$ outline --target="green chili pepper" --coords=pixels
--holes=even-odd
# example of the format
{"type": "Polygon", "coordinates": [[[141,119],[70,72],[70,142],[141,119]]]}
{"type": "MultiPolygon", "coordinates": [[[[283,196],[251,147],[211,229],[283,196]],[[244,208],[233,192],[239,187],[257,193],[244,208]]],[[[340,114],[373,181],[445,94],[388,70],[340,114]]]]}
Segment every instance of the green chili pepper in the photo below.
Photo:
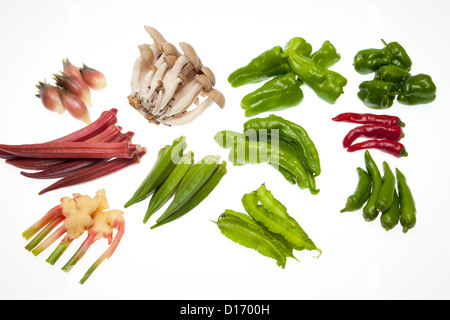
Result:
{"type": "Polygon", "coordinates": [[[136,191],[130,200],[125,204],[125,208],[144,200],[152,194],[156,189],[156,188],[162,184],[172,171],[181,157],[187,145],[183,135],[179,138],[174,140],[170,147],[161,149],[158,155],[158,159],[147,176],[136,191]]]}
{"type": "Polygon", "coordinates": [[[414,76],[409,77],[403,84],[400,90],[397,100],[399,102],[406,105],[410,105],[425,104],[433,102],[436,98],[436,86],[429,75],[423,74],[419,74],[414,76]]]}
{"type": "Polygon", "coordinates": [[[264,132],[269,135],[276,134],[282,139],[288,142],[296,148],[300,155],[302,161],[309,171],[311,172],[316,176],[320,175],[321,171],[320,160],[318,152],[313,142],[304,128],[297,124],[275,115],[271,115],[265,118],[254,118],[244,123],[244,132],[249,135],[253,130],[259,135],[264,132]]]}
{"type": "Polygon", "coordinates": [[[376,208],[381,212],[386,212],[391,206],[393,202],[394,197],[395,185],[395,177],[387,162],[385,161],[382,162],[384,173],[382,185],[376,204],[376,208]]]}
{"type": "Polygon", "coordinates": [[[386,211],[381,214],[380,221],[383,228],[387,231],[392,229],[398,224],[400,217],[400,204],[398,195],[396,190],[394,188],[394,193],[393,202],[390,208],[386,211]]]}
{"type": "Polygon", "coordinates": [[[382,80],[387,82],[391,82],[395,84],[402,84],[405,80],[411,76],[411,74],[402,68],[395,65],[385,65],[378,68],[375,72],[375,79],[378,80],[382,80]]]}
{"type": "Polygon", "coordinates": [[[309,58],[299,54],[294,51],[288,51],[288,61],[291,68],[308,86],[312,88],[317,95],[322,99],[331,104],[335,103],[336,101],[343,92],[343,88],[347,83],[347,79],[338,73],[327,69],[319,65],[309,58]]]}
{"type": "Polygon", "coordinates": [[[383,109],[388,108],[392,106],[396,96],[395,87],[393,83],[374,79],[375,80],[366,81],[362,82],[359,87],[358,97],[366,106],[375,109],[383,109]]]}
{"type": "Polygon", "coordinates": [[[411,70],[412,62],[405,49],[397,42],[394,42],[386,43],[383,39],[381,40],[385,46],[386,50],[388,50],[392,56],[390,64],[396,65],[406,70],[406,71],[410,71],[411,70]]]}
{"type": "Polygon", "coordinates": [[[278,111],[298,105],[303,99],[303,92],[300,87],[301,83],[296,78],[295,74],[290,72],[283,75],[275,77],[267,82],[260,88],[244,96],[241,102],[241,107],[246,110],[244,115],[247,117],[251,117],[260,113],[271,111],[278,111]]]}
{"type": "Polygon", "coordinates": [[[236,70],[228,76],[228,81],[233,87],[237,87],[248,84],[260,82],[278,75],[282,75],[290,71],[289,65],[287,62],[287,55],[285,54],[280,46],[276,46],[271,49],[265,51],[255,58],[247,65],[236,70]]]}
{"type": "Polygon", "coordinates": [[[371,191],[371,185],[372,181],[368,173],[362,168],[358,167],[357,169],[358,177],[358,183],[356,188],[353,194],[348,197],[346,203],[345,208],[339,212],[350,212],[355,211],[361,209],[368,199],[371,191]]]}
{"type": "Polygon", "coordinates": [[[157,221],[158,224],[188,203],[191,199],[202,187],[219,167],[219,156],[206,156],[199,162],[191,166],[179,184],[175,193],[173,201],[157,221]]]}
{"type": "Polygon", "coordinates": [[[328,40],[323,43],[321,48],[314,52],[310,57],[313,61],[323,67],[328,69],[329,68],[335,64],[340,60],[341,56],[336,50],[335,46],[328,40]]]}
{"type": "Polygon", "coordinates": [[[255,191],[244,195],[242,201],[245,211],[257,222],[265,226],[270,231],[274,233],[279,234],[289,243],[290,243],[295,250],[316,250],[321,252],[314,243],[300,227],[299,229],[297,223],[293,224],[291,219],[286,219],[285,214],[280,215],[279,211],[272,212],[267,208],[263,206],[258,206],[259,197],[255,191]]]}
{"type": "Polygon", "coordinates": [[[294,175],[289,171],[282,167],[277,164],[272,164],[270,161],[269,164],[270,165],[281,173],[285,179],[287,181],[291,184],[296,184],[297,182],[295,175],[294,175]]]}
{"type": "Polygon", "coordinates": [[[148,208],[146,214],[144,218],[144,223],[146,223],[153,213],[162,207],[172,196],[175,192],[177,187],[184,176],[193,163],[194,159],[194,154],[191,152],[187,152],[189,153],[183,155],[180,160],[167,178],[155,191],[149,203],[148,208]]]}
{"type": "Polygon", "coordinates": [[[396,169],[397,185],[399,198],[400,202],[400,211],[401,209],[400,218],[400,222],[403,228],[403,233],[405,233],[410,229],[414,227],[416,223],[416,211],[415,202],[411,190],[403,173],[397,168],[396,169]]]}
{"type": "Polygon", "coordinates": [[[219,228],[222,234],[231,240],[250,249],[254,249],[261,254],[267,257],[275,259],[281,268],[285,268],[286,260],[287,256],[279,242],[262,228],[247,216],[245,214],[230,210],[225,210],[225,212],[219,217],[217,222],[214,222],[219,228]]]}
{"type": "Polygon", "coordinates": [[[381,189],[382,183],[382,178],[379,170],[375,162],[371,156],[368,150],[366,150],[364,158],[365,160],[366,169],[369,174],[372,181],[372,188],[371,193],[366,204],[363,209],[363,216],[366,221],[373,221],[378,215],[378,211],[376,208],[376,204],[381,189]]]}
{"type": "Polygon", "coordinates": [[[226,165],[228,164],[224,160],[218,167],[217,169],[200,189],[192,196],[188,202],[172,213],[152,226],[151,229],[161,226],[177,219],[181,217],[192,210],[196,207],[213,191],[224,176],[227,172],[226,165]]]}

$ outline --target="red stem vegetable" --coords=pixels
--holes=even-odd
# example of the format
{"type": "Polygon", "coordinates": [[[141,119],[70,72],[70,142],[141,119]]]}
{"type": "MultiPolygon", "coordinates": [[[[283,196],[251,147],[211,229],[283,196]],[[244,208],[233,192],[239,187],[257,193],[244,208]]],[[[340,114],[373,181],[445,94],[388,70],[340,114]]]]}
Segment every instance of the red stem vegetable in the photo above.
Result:
{"type": "Polygon", "coordinates": [[[387,140],[379,140],[375,139],[373,140],[369,140],[351,145],[347,150],[348,152],[352,152],[360,150],[369,149],[377,149],[383,152],[393,155],[397,157],[406,157],[408,154],[405,149],[404,145],[397,141],[387,140]]]}
{"type": "Polygon", "coordinates": [[[64,159],[73,158],[110,158],[114,157],[125,158],[131,158],[133,154],[140,146],[133,144],[128,141],[114,143],[106,142],[53,142],[38,144],[8,145],[0,144],[0,150],[20,157],[39,158],[49,158],[53,159],[58,158],[64,159]]]}
{"type": "Polygon", "coordinates": [[[331,119],[338,122],[346,122],[362,124],[375,124],[390,125],[392,126],[397,125],[405,128],[405,123],[401,121],[399,117],[395,116],[385,115],[379,115],[367,113],[359,114],[361,113],[343,113],[331,119]]]}
{"type": "Polygon", "coordinates": [[[131,159],[118,158],[110,160],[106,162],[102,162],[70,175],[64,177],[54,183],[48,187],[39,192],[39,196],[40,195],[53,190],[78,184],[93,180],[110,174],[118,171],[124,168],[134,164],[139,163],[141,158],[146,154],[146,147],[136,151],[131,159]]]}
{"type": "Polygon", "coordinates": [[[386,139],[390,140],[399,141],[404,135],[403,131],[401,127],[397,125],[393,126],[389,125],[362,125],[356,127],[350,131],[344,138],[343,143],[344,148],[348,148],[355,140],[361,137],[375,139],[386,139]]]}

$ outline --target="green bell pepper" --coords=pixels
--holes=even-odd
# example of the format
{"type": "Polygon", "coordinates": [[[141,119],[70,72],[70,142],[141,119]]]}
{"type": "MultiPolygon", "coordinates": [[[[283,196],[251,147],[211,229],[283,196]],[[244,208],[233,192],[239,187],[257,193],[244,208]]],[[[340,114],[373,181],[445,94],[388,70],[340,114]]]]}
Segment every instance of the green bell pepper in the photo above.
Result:
{"type": "Polygon", "coordinates": [[[321,48],[314,52],[310,57],[313,61],[323,67],[328,69],[329,68],[335,64],[340,60],[341,56],[336,50],[335,46],[328,40],[323,43],[321,48]]]}
{"type": "Polygon", "coordinates": [[[357,53],[354,58],[354,67],[357,72],[361,74],[368,74],[374,72],[382,66],[387,65],[395,65],[407,71],[411,71],[412,62],[410,58],[403,47],[397,42],[392,42],[388,44],[383,40],[382,41],[385,45],[385,47],[380,49],[368,49],[362,50],[357,53]]]}
{"type": "Polygon", "coordinates": [[[412,62],[405,49],[397,42],[386,43],[382,38],[383,45],[384,44],[386,49],[390,52],[391,56],[391,64],[398,66],[406,70],[406,71],[410,71],[411,70],[412,62]]]}
{"type": "Polygon", "coordinates": [[[290,72],[274,78],[268,81],[260,88],[244,96],[241,102],[241,107],[246,110],[245,115],[247,118],[264,112],[281,110],[298,105],[303,99],[303,92],[300,87],[301,83],[296,77],[294,73],[290,72]]]}
{"type": "Polygon", "coordinates": [[[419,74],[414,76],[409,77],[404,83],[400,90],[397,100],[401,103],[407,105],[411,105],[424,104],[429,103],[434,101],[436,97],[436,87],[430,76],[425,74],[419,74]]]}
{"type": "Polygon", "coordinates": [[[411,74],[407,71],[395,65],[385,65],[376,70],[375,75],[375,79],[389,82],[393,82],[395,84],[400,84],[404,82],[405,80],[411,76],[411,74]]]}
{"type": "Polygon", "coordinates": [[[392,106],[395,99],[396,92],[395,91],[395,87],[393,83],[374,79],[376,80],[365,81],[360,84],[359,89],[358,96],[361,101],[367,106],[371,108],[378,109],[383,109],[388,108],[392,106]]]}
{"type": "Polygon", "coordinates": [[[229,75],[228,80],[232,87],[237,87],[248,84],[260,82],[278,75],[282,75],[290,71],[289,65],[287,61],[287,55],[285,54],[280,46],[276,46],[271,49],[265,51],[255,58],[249,63],[247,65],[236,70],[229,75]]]}

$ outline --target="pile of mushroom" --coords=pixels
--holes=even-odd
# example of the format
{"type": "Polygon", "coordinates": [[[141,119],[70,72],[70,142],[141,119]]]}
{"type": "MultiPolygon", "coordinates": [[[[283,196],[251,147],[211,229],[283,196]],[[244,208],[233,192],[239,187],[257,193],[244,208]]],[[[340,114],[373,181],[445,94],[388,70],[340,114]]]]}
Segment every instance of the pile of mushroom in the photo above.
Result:
{"type": "Polygon", "coordinates": [[[166,41],[160,32],[150,26],[144,26],[154,42],[152,45],[144,44],[139,46],[140,55],[136,60],[133,69],[131,83],[132,94],[128,96],[129,103],[151,123],[169,125],[183,125],[195,119],[214,103],[223,109],[225,102],[225,98],[221,92],[213,88],[215,84],[215,76],[211,69],[203,65],[200,59],[192,46],[184,42],[179,43],[182,52],[178,51],[174,45],[166,41]]]}

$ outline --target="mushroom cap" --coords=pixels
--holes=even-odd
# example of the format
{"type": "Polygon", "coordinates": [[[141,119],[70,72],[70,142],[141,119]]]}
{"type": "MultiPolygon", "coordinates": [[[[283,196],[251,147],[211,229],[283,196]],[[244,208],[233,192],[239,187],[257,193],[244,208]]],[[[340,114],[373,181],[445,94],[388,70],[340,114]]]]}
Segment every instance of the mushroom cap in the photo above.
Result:
{"type": "Polygon", "coordinates": [[[200,59],[195,50],[192,46],[185,42],[180,42],[179,44],[184,54],[188,59],[190,63],[194,66],[194,69],[198,71],[202,66],[201,60],[200,59]]]}
{"type": "Polygon", "coordinates": [[[161,42],[161,46],[162,50],[165,54],[170,55],[178,56],[179,54],[178,50],[177,49],[173,44],[166,42],[161,42]]]}
{"type": "Polygon", "coordinates": [[[203,74],[199,74],[196,78],[196,81],[200,83],[205,91],[208,92],[210,92],[212,88],[212,84],[210,80],[207,76],[203,74]]]}
{"type": "Polygon", "coordinates": [[[168,55],[164,57],[165,60],[169,68],[172,68],[178,58],[177,56],[173,55],[168,55]]]}
{"type": "Polygon", "coordinates": [[[221,108],[223,109],[225,105],[225,98],[223,94],[219,91],[213,88],[209,91],[204,94],[221,108]]]}
{"type": "Polygon", "coordinates": [[[209,67],[203,66],[202,66],[200,70],[201,74],[203,74],[208,77],[212,84],[212,86],[215,86],[216,80],[215,76],[211,69],[209,67]]]}
{"type": "Polygon", "coordinates": [[[145,62],[146,63],[149,65],[153,64],[154,62],[154,55],[153,51],[148,44],[143,44],[138,46],[140,53],[141,56],[145,62]]]}
{"type": "Polygon", "coordinates": [[[159,49],[162,50],[161,43],[166,42],[167,42],[163,36],[159,31],[152,27],[148,26],[144,26],[145,29],[151,37],[156,44],[159,49]]]}

